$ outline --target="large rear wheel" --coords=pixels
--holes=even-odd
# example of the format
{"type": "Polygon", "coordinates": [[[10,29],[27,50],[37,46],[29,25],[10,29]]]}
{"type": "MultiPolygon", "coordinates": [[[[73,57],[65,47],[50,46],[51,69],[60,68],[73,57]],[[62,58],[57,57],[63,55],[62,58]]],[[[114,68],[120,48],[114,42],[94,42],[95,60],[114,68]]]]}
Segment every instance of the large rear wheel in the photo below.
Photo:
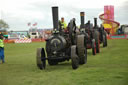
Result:
{"type": "Polygon", "coordinates": [[[78,35],[77,38],[77,53],[79,57],[79,64],[85,64],[87,60],[87,50],[84,44],[85,43],[84,36],[85,35],[78,35]]]}
{"type": "Polygon", "coordinates": [[[71,41],[72,45],[76,45],[76,35],[75,37],[76,33],[76,28],[75,19],[70,20],[70,23],[68,24],[69,36],[71,39],[71,41]]]}

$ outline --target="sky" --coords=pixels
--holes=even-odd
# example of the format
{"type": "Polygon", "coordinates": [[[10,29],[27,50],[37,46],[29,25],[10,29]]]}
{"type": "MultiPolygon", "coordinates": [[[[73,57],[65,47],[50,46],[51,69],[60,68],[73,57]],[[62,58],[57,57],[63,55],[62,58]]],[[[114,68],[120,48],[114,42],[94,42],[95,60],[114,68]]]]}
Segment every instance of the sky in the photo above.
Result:
{"type": "Polygon", "coordinates": [[[121,24],[128,24],[128,9],[127,11],[128,5],[128,0],[0,0],[0,18],[1,18],[9,24],[9,30],[28,30],[31,26],[26,25],[30,22],[32,24],[37,23],[37,28],[53,28],[52,16],[52,12],[51,7],[54,6],[58,6],[59,8],[59,19],[61,19],[61,17],[64,17],[66,22],[69,23],[69,22],[72,18],[76,18],[76,25],[80,26],[80,12],[85,12],[85,22],[89,21],[90,19],[93,24],[93,18],[96,17],[98,18],[98,23],[99,25],[101,22],[101,20],[97,17],[104,12],[104,5],[114,5],[115,13],[115,21],[119,22],[121,24]]]}

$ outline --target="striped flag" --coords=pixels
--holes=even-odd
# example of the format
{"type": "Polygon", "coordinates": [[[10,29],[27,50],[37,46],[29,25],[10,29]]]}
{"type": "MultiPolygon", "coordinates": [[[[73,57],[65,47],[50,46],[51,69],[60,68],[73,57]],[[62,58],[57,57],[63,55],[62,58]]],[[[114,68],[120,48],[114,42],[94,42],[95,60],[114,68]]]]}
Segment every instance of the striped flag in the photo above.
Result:
{"type": "Polygon", "coordinates": [[[33,26],[36,26],[37,24],[38,23],[34,23],[33,26]]]}

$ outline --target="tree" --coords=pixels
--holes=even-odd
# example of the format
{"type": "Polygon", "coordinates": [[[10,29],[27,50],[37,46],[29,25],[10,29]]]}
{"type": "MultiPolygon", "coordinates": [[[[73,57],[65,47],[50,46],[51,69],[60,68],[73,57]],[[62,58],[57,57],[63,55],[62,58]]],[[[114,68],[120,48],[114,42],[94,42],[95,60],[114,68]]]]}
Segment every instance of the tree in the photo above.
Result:
{"type": "Polygon", "coordinates": [[[0,29],[5,29],[9,28],[9,26],[4,20],[0,19],[0,29]]]}

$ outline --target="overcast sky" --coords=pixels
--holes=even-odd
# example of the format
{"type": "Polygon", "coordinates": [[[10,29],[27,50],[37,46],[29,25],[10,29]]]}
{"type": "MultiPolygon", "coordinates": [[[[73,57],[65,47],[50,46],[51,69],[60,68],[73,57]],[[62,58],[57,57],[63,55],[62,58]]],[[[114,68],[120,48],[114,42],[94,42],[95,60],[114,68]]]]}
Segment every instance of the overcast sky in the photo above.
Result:
{"type": "MultiPolygon", "coordinates": [[[[33,25],[36,21],[38,23],[37,26],[39,28],[51,28],[53,27],[52,22],[52,14],[51,7],[54,6],[59,6],[59,20],[61,17],[65,17],[65,21],[68,23],[72,18],[76,18],[76,24],[79,25],[80,23],[80,12],[83,11],[84,11],[86,15],[85,22],[89,21],[87,20],[91,20],[92,23],[94,17],[99,17],[100,14],[103,13],[104,9],[104,5],[114,5],[115,13],[115,20],[121,23],[122,24],[128,24],[128,0],[0,0],[0,11],[1,11],[0,15],[2,19],[6,21],[9,25],[10,26],[10,30],[28,30],[29,28],[27,25],[28,22],[31,22],[33,25]]],[[[99,18],[98,19],[98,24],[102,23],[101,22],[99,18]]]]}

